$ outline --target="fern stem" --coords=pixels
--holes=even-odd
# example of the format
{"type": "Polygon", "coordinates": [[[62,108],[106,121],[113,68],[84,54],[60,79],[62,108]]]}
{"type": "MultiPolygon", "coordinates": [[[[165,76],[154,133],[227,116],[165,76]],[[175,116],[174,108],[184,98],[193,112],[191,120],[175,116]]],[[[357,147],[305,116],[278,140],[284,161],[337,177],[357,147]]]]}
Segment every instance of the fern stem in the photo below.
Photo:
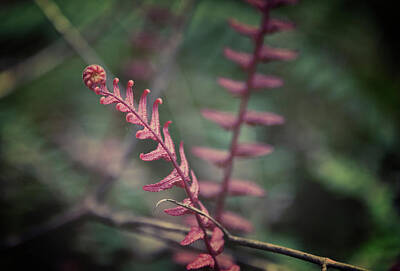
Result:
{"type": "Polygon", "coordinates": [[[231,140],[229,154],[226,165],[224,169],[224,173],[223,177],[222,186],[218,196],[217,195],[216,214],[216,219],[221,222],[222,214],[224,209],[225,203],[226,198],[232,174],[234,161],[235,151],[237,147],[241,129],[247,109],[248,103],[252,92],[253,86],[253,81],[256,71],[257,65],[260,60],[260,55],[261,51],[264,41],[264,37],[267,32],[267,28],[269,20],[269,6],[267,5],[262,13],[262,18],[260,30],[254,40],[255,44],[252,61],[248,69],[248,73],[246,83],[246,88],[245,92],[241,97],[239,111],[237,115],[237,120],[233,129],[233,135],[231,140]]]}

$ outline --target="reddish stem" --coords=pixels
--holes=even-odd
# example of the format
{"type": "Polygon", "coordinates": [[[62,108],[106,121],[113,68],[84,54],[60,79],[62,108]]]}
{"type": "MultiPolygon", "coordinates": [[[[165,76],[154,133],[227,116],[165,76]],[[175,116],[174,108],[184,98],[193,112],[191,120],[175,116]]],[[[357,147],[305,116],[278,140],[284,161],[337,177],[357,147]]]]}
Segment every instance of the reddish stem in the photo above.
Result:
{"type": "MultiPolygon", "coordinates": [[[[189,178],[186,176],[184,174],[180,168],[176,160],[172,154],[166,146],[162,140],[156,133],[141,117],[138,113],[134,110],[122,99],[118,97],[109,91],[107,89],[107,92],[101,91],[100,94],[108,96],[111,96],[128,108],[143,125],[145,127],[153,134],[157,141],[162,147],[165,150],[178,174],[182,179],[184,186],[185,191],[192,203],[197,204],[199,208],[198,201],[199,200],[195,200],[191,192],[188,184],[189,178]]],[[[208,252],[212,257],[215,263],[214,268],[216,271],[220,270],[216,257],[216,256],[211,247],[209,238],[208,237],[207,232],[205,227],[201,221],[199,214],[195,213],[195,216],[199,226],[202,230],[204,234],[204,241],[206,248],[208,252]]]]}
{"type": "Polygon", "coordinates": [[[224,208],[226,198],[232,173],[235,153],[238,143],[241,127],[244,121],[244,117],[247,110],[248,102],[251,95],[251,91],[253,88],[252,82],[255,74],[257,65],[260,60],[260,55],[264,41],[264,37],[267,32],[267,28],[269,19],[269,6],[267,5],[261,14],[263,14],[262,18],[261,27],[258,33],[255,38],[255,48],[254,48],[252,61],[249,66],[245,93],[241,96],[240,108],[237,116],[237,120],[233,129],[233,134],[230,146],[229,156],[228,156],[226,165],[224,169],[224,173],[222,185],[221,189],[217,198],[216,213],[216,217],[217,221],[221,222],[222,215],[224,208]]]}

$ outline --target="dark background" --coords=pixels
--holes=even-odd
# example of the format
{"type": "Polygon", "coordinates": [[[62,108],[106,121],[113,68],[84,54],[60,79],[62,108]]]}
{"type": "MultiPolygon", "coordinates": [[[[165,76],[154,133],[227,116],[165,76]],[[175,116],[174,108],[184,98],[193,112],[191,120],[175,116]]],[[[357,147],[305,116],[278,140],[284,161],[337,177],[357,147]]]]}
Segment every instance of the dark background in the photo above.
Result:
{"type": "MultiPolygon", "coordinates": [[[[90,53],[84,47],[73,49],[34,1],[2,1],[0,5],[0,195],[0,235],[1,245],[0,268],[7,270],[25,270],[31,268],[52,270],[183,270],[171,260],[171,247],[162,243],[118,230],[93,221],[78,221],[50,231],[41,232],[40,236],[11,247],[12,242],[39,225],[73,206],[98,184],[97,172],[118,170],[117,160],[136,129],[123,121],[122,115],[98,104],[97,97],[84,86],[81,79],[82,70],[93,60],[99,60],[125,84],[130,77],[135,80],[138,94],[145,88],[155,88],[165,100],[161,110],[161,121],[173,120],[171,132],[176,141],[183,139],[187,150],[196,145],[224,148],[228,146],[229,134],[200,117],[200,109],[205,107],[233,111],[237,111],[238,101],[230,96],[215,82],[218,75],[243,80],[243,72],[222,56],[224,46],[249,52],[253,47],[247,38],[239,36],[225,22],[230,16],[251,24],[257,24],[259,16],[255,10],[241,1],[161,1],[164,6],[160,7],[158,1],[54,1],[64,15],[90,45],[90,53]],[[143,31],[151,37],[147,45],[140,35],[143,31]],[[174,53],[168,51],[173,41],[179,41],[174,53]]],[[[296,61],[260,65],[260,71],[281,76],[286,84],[280,89],[254,94],[249,108],[277,112],[286,118],[285,126],[243,129],[242,141],[267,142],[275,147],[275,153],[263,158],[235,163],[235,176],[254,180],[268,191],[265,198],[235,198],[229,200],[228,207],[252,221],[256,230],[248,236],[377,270],[388,270],[400,260],[400,116],[398,12],[389,1],[322,1],[302,0],[299,4],[274,11],[274,16],[293,20],[298,28],[294,31],[277,34],[267,38],[267,43],[277,47],[296,49],[301,54],[296,61]]],[[[179,191],[151,194],[140,189],[143,184],[154,182],[170,170],[164,163],[145,163],[137,159],[140,152],[149,151],[149,146],[140,142],[129,157],[131,161],[107,196],[106,202],[115,209],[129,211],[134,214],[169,219],[153,206],[160,199],[170,197],[181,199],[179,191]]],[[[316,266],[282,256],[250,251],[252,257],[264,257],[277,264],[264,270],[319,270],[316,266]]],[[[222,173],[187,153],[192,166],[200,178],[220,180],[222,173]]]]}

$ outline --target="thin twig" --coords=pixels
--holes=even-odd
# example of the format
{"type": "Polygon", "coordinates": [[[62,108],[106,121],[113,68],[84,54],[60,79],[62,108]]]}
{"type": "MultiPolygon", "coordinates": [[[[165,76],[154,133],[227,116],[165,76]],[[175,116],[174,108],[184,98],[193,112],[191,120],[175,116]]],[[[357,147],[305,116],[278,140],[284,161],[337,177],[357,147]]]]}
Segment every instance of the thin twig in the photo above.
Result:
{"type": "Polygon", "coordinates": [[[81,34],[71,23],[68,19],[61,11],[55,2],[51,0],[35,0],[36,4],[40,7],[43,12],[56,29],[70,45],[80,56],[85,62],[90,63],[98,63],[104,65],[103,61],[100,58],[95,51],[81,34]]]}
{"type": "Polygon", "coordinates": [[[166,202],[170,202],[180,206],[186,208],[203,216],[211,220],[217,227],[221,229],[224,234],[229,237],[231,235],[227,229],[220,223],[214,218],[212,217],[208,214],[204,212],[199,209],[184,203],[176,201],[177,200],[171,199],[163,199],[158,202],[157,201],[156,207],[158,207],[161,203],[166,202]]]}

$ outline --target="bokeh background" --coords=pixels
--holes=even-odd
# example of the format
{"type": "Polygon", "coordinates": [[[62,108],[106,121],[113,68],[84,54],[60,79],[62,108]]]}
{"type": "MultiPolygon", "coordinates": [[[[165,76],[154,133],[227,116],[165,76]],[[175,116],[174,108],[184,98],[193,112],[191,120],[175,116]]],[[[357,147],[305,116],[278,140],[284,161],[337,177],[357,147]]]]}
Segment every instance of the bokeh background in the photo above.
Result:
{"type": "MultiPolygon", "coordinates": [[[[30,268],[45,270],[181,270],[185,268],[171,259],[176,247],[153,238],[127,232],[87,219],[41,231],[34,239],[24,234],[76,205],[108,175],[118,176],[104,198],[107,205],[133,214],[180,222],[165,215],[154,205],[159,199],[171,197],[181,199],[183,195],[177,190],[154,194],[142,191],[142,185],[155,182],[169,172],[169,166],[162,162],[144,163],[137,155],[152,148],[148,143],[132,141],[136,128],[125,122],[122,115],[109,107],[99,106],[97,97],[82,84],[81,73],[87,64],[98,63],[107,67],[109,78],[117,74],[123,84],[129,79],[135,79],[137,94],[147,87],[153,90],[152,100],[162,96],[161,120],[173,120],[171,131],[176,142],[183,139],[187,150],[197,145],[226,148],[231,135],[200,116],[201,107],[237,111],[238,102],[216,83],[217,76],[244,79],[243,71],[222,57],[224,46],[246,51],[252,50],[252,43],[228,27],[226,20],[232,17],[250,24],[258,24],[259,14],[252,8],[240,0],[94,1],[62,1],[58,0],[18,1],[0,1],[0,175],[0,268],[6,270],[26,270],[30,268]],[[125,168],[120,164],[126,149],[130,150],[125,168]]],[[[275,147],[275,152],[267,157],[235,163],[234,176],[255,181],[268,192],[264,198],[230,198],[228,207],[252,221],[255,229],[248,236],[377,270],[400,270],[400,94],[399,51],[397,11],[386,2],[376,0],[362,1],[329,0],[323,1],[302,0],[299,4],[274,11],[274,16],[292,20],[298,25],[296,30],[267,37],[269,45],[299,50],[300,56],[295,62],[262,64],[258,70],[283,77],[286,85],[279,89],[253,94],[250,109],[277,112],[286,118],[286,125],[266,128],[244,128],[241,136],[242,140],[267,142],[275,147]]],[[[317,266],[286,257],[252,250],[232,250],[243,264],[243,270],[320,270],[317,266]]],[[[187,152],[189,159],[199,178],[220,180],[222,173],[187,152]]]]}

